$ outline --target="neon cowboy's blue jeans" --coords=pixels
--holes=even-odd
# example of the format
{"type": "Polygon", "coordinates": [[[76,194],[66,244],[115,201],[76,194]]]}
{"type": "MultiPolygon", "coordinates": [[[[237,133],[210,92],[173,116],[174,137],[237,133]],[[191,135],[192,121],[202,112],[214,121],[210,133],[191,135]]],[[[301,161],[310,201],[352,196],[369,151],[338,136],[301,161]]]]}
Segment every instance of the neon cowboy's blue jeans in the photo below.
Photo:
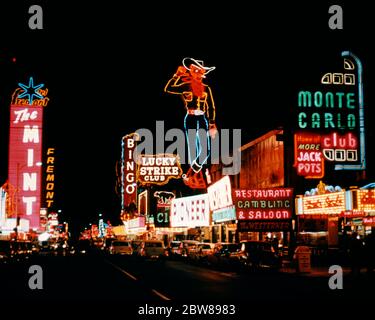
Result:
{"type": "Polygon", "coordinates": [[[209,127],[208,122],[205,115],[196,115],[187,113],[184,120],[184,125],[186,137],[188,148],[189,162],[194,171],[198,172],[207,161],[210,155],[210,144],[209,127]]]}

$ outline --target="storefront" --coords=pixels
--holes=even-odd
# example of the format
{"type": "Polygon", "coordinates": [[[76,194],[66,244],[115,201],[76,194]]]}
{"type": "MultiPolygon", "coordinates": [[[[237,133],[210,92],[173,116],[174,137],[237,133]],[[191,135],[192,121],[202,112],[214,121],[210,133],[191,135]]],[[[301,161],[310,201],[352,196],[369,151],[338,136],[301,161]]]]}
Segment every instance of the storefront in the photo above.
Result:
{"type": "Polygon", "coordinates": [[[350,191],[350,200],[349,207],[345,211],[341,213],[339,220],[339,231],[340,235],[349,235],[355,232],[361,237],[364,238],[369,234],[370,234],[372,229],[375,225],[374,223],[375,219],[375,189],[355,189],[350,191]]]}
{"type": "Polygon", "coordinates": [[[329,187],[314,191],[312,195],[298,196],[296,200],[296,211],[298,219],[298,241],[314,247],[340,247],[345,246],[345,242],[355,231],[361,238],[365,238],[371,231],[375,216],[375,189],[358,189],[335,191],[341,188],[331,188],[329,187]]]}
{"type": "Polygon", "coordinates": [[[238,220],[237,226],[239,234],[239,240],[271,240],[278,239],[280,245],[287,246],[290,241],[290,233],[292,232],[294,225],[292,217],[293,211],[293,188],[265,188],[263,189],[235,189],[233,193],[233,199],[235,207],[237,220],[238,220]]]}
{"type": "Polygon", "coordinates": [[[170,225],[173,228],[186,228],[187,230],[186,238],[201,241],[207,239],[208,232],[210,225],[210,213],[208,195],[207,193],[198,195],[195,196],[185,197],[173,199],[171,204],[170,225]]]}
{"type": "Polygon", "coordinates": [[[237,226],[235,222],[236,218],[236,213],[235,208],[232,204],[232,206],[226,208],[220,209],[213,211],[212,216],[212,222],[213,224],[211,228],[211,237],[210,241],[215,243],[216,242],[227,242],[232,243],[236,242],[236,236],[237,226]]]}
{"type": "Polygon", "coordinates": [[[136,217],[138,218],[131,219],[124,221],[125,229],[125,233],[128,239],[133,240],[139,240],[137,239],[147,240],[147,230],[145,222],[145,217],[136,217]]]}
{"type": "Polygon", "coordinates": [[[231,243],[236,242],[236,231],[237,227],[235,222],[236,220],[236,213],[234,205],[233,207],[232,190],[229,176],[224,176],[224,177],[208,187],[207,189],[210,206],[210,210],[212,213],[212,225],[210,229],[210,234],[209,241],[214,243],[219,242],[229,242],[231,243]]]}
{"type": "Polygon", "coordinates": [[[337,247],[339,241],[338,237],[339,225],[339,216],[349,207],[350,201],[350,192],[342,190],[339,188],[324,188],[322,189],[318,187],[315,192],[310,192],[302,197],[297,197],[296,204],[296,211],[298,219],[298,229],[297,242],[316,247],[337,247]],[[341,190],[341,191],[334,192],[337,190],[341,190]]]}

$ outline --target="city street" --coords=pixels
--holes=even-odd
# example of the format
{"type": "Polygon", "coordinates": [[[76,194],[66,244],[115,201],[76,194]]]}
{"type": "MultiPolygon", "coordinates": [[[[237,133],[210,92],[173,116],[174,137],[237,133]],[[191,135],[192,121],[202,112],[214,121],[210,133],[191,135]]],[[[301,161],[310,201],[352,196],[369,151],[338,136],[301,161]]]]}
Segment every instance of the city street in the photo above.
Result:
{"type": "Polygon", "coordinates": [[[16,301],[30,302],[41,301],[66,301],[77,302],[110,301],[140,303],[146,302],[153,303],[162,303],[168,301],[179,303],[244,303],[258,304],[267,301],[274,303],[287,303],[291,301],[314,301],[318,303],[349,300],[365,301],[371,298],[370,289],[374,284],[374,280],[363,272],[358,279],[353,280],[350,275],[344,275],[344,290],[330,290],[328,286],[328,274],[310,275],[301,275],[285,272],[276,273],[264,272],[253,273],[247,272],[236,272],[224,270],[216,270],[180,261],[140,261],[132,257],[120,256],[106,256],[99,254],[83,256],[38,256],[26,262],[0,266],[0,282],[9,294],[5,297],[9,302],[16,301]],[[28,282],[31,276],[28,272],[30,265],[40,265],[43,270],[43,290],[31,290],[28,286],[28,282]]]}
{"type": "Polygon", "coordinates": [[[108,320],[204,318],[262,320],[347,319],[353,311],[353,319],[363,319],[373,308],[375,277],[375,150],[372,146],[375,136],[375,88],[374,50],[371,45],[372,7],[357,3],[298,3],[281,1],[252,3],[228,2],[137,2],[19,1],[4,1],[1,7],[0,94],[0,320],[31,318],[54,320],[57,315],[69,320],[108,320]]]}

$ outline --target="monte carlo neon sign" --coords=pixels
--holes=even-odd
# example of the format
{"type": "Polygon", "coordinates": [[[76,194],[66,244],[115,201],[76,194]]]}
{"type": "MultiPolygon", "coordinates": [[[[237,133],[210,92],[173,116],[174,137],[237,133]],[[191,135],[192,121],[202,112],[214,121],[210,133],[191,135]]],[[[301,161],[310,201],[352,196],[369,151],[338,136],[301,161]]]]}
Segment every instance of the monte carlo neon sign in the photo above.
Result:
{"type": "Polygon", "coordinates": [[[29,78],[28,84],[19,83],[19,88],[17,88],[13,94],[10,109],[9,161],[9,169],[8,173],[9,181],[15,188],[15,210],[10,215],[15,218],[21,218],[29,220],[31,229],[40,229],[40,222],[41,182],[42,173],[40,165],[42,160],[42,136],[43,114],[43,107],[47,106],[49,99],[47,97],[48,89],[42,89],[43,84],[35,85],[33,78],[29,78]]]}
{"type": "Polygon", "coordinates": [[[358,57],[347,51],[341,53],[343,70],[336,70],[324,74],[321,78],[319,90],[302,90],[298,92],[297,103],[297,129],[294,136],[295,144],[295,166],[298,174],[307,178],[322,178],[324,174],[324,160],[334,164],[334,170],[366,170],[365,146],[364,105],[363,98],[362,65],[358,57]],[[314,146],[315,150],[303,150],[307,140],[313,141],[310,146],[314,146]]]}

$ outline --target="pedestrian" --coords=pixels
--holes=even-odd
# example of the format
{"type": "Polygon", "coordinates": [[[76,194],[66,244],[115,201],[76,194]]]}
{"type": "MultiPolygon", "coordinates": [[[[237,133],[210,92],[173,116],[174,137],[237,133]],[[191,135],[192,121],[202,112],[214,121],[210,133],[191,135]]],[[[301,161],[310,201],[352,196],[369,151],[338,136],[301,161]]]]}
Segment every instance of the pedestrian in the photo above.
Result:
{"type": "Polygon", "coordinates": [[[354,277],[358,276],[360,272],[362,259],[362,255],[363,247],[362,242],[357,232],[353,232],[349,244],[349,255],[351,267],[351,272],[354,277]]]}
{"type": "Polygon", "coordinates": [[[365,260],[368,274],[372,274],[373,273],[375,266],[375,227],[372,227],[371,233],[365,238],[365,260]]]}
{"type": "Polygon", "coordinates": [[[274,236],[272,241],[272,245],[276,254],[280,253],[279,252],[279,238],[278,240],[277,236],[274,236]]]}

